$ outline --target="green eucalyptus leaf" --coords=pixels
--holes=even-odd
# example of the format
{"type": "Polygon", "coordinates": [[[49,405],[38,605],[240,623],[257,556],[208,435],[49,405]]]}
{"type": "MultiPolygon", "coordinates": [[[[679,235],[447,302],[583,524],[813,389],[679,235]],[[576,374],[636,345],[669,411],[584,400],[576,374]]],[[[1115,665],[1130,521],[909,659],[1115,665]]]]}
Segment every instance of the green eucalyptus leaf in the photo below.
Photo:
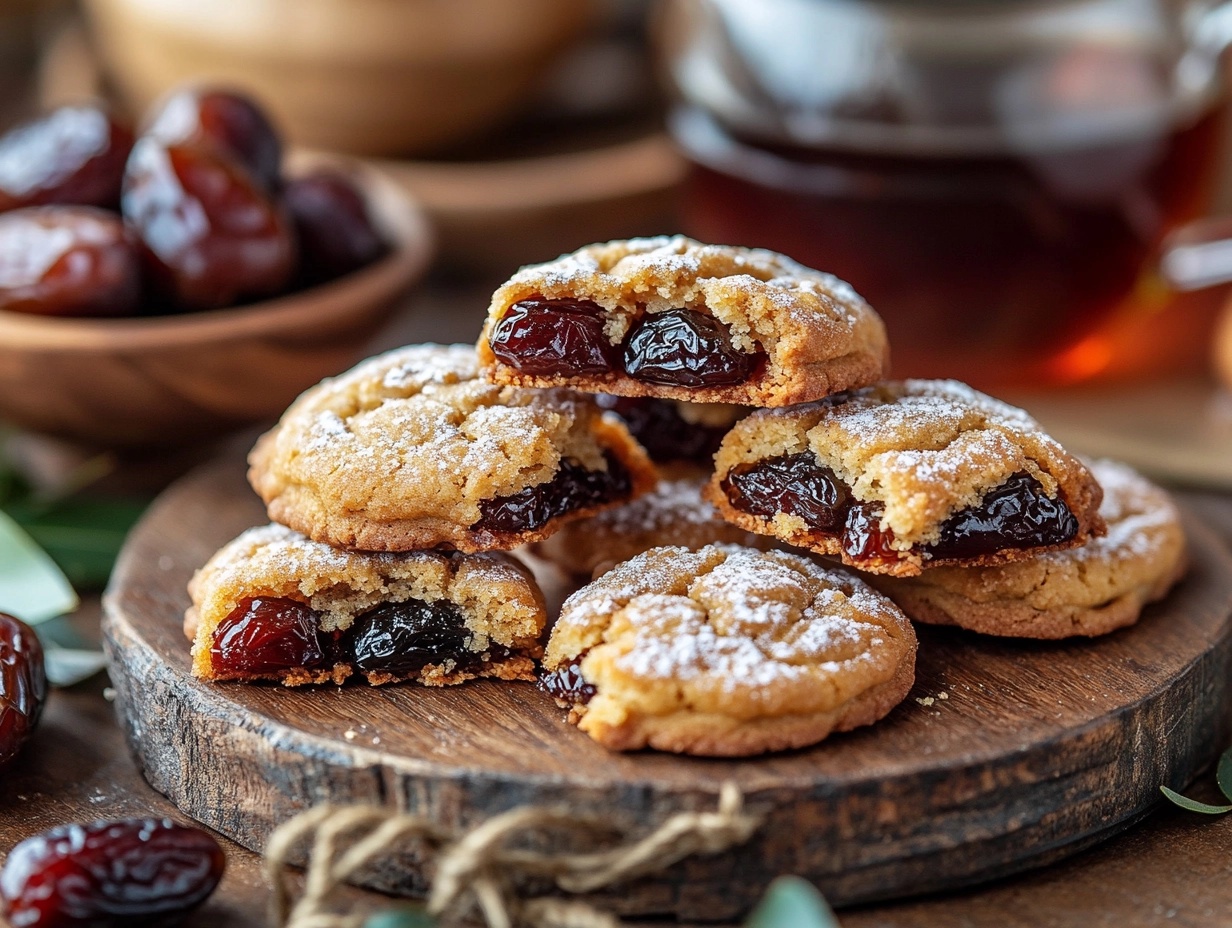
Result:
{"type": "Polygon", "coordinates": [[[44,647],[85,648],[92,644],[78,631],[66,616],[60,616],[41,623],[38,632],[38,636],[44,647]]]}
{"type": "Polygon", "coordinates": [[[437,928],[437,921],[427,914],[423,908],[403,907],[377,913],[367,918],[363,923],[363,928],[437,928]]]}
{"type": "Polygon", "coordinates": [[[107,666],[107,659],[94,642],[75,629],[74,624],[64,617],[50,619],[38,626],[38,640],[43,643],[43,656],[47,671],[47,680],[54,686],[70,686],[91,678],[107,666]]]}
{"type": "Polygon", "coordinates": [[[53,645],[45,648],[45,672],[49,683],[57,688],[69,687],[93,677],[107,667],[105,654],[100,650],[65,648],[53,645]]]}
{"type": "Polygon", "coordinates": [[[1217,782],[1220,789],[1225,797],[1232,801],[1232,747],[1221,755],[1217,768],[1217,782]]]}
{"type": "Polygon", "coordinates": [[[810,882],[794,876],[783,876],[773,880],[763,898],[746,923],[746,928],[840,928],[838,920],[820,892],[810,882]]]}
{"type": "Polygon", "coordinates": [[[68,499],[46,505],[25,501],[8,506],[9,513],[26,531],[57,563],[75,585],[84,589],[102,588],[108,580],[116,558],[129,531],[145,509],[145,503],[125,500],[97,499],[68,499]]]}
{"type": "Polygon", "coordinates": [[[71,612],[77,608],[78,599],[70,583],[58,566],[19,525],[0,510],[0,611],[10,613],[31,625],[71,612]]]}
{"type": "Polygon", "coordinates": [[[1160,786],[1162,793],[1172,802],[1178,806],[1190,811],[1207,814],[1220,814],[1232,811],[1232,805],[1213,805],[1192,800],[1176,792],[1165,786],[1160,786]]]}
{"type": "Polygon", "coordinates": [[[47,678],[56,687],[69,687],[90,678],[106,667],[105,655],[98,648],[95,641],[85,637],[67,618],[55,618],[39,624],[38,635],[44,647],[47,678]]]}

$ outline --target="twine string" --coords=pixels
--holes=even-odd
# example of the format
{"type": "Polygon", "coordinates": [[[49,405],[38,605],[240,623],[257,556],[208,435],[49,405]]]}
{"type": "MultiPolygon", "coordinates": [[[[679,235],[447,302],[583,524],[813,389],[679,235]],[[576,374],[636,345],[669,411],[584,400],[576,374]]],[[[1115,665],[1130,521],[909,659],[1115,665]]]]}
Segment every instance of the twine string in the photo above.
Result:
{"type": "Polygon", "coordinates": [[[361,928],[363,917],[336,913],[330,901],[340,886],[380,859],[416,845],[436,867],[427,903],[428,912],[446,924],[478,908],[488,928],[619,928],[620,920],[578,900],[554,897],[520,898],[518,889],[529,878],[548,878],[565,893],[587,893],[664,869],[691,855],[717,853],[747,841],[761,824],[761,817],[745,811],[740,790],[732,783],[723,784],[716,811],[677,812],[649,833],[634,839],[614,822],[575,816],[564,809],[524,806],[496,815],[460,836],[451,835],[423,816],[396,813],[379,806],[319,806],[294,818],[273,832],[266,851],[266,872],[273,886],[272,922],[281,928],[361,928]],[[563,832],[625,841],[595,852],[539,851],[508,845],[527,836],[563,832]],[[302,896],[294,900],[289,862],[298,846],[311,847],[302,896]]]}

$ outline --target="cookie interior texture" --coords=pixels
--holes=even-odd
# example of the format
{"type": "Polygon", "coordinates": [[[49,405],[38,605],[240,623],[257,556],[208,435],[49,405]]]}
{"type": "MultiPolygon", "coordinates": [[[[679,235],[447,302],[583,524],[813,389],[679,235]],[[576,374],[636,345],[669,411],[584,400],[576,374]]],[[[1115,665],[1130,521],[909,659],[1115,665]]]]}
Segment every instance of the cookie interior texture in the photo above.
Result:
{"type": "Polygon", "coordinates": [[[803,266],[773,251],[703,244],[681,236],[617,241],[589,246],[550,263],[524,268],[494,293],[478,351],[490,377],[499,382],[535,386],[570,384],[597,392],[776,407],[816,399],[833,392],[871,383],[884,374],[889,351],[882,321],[848,284],[832,276],[803,266]],[[581,300],[601,310],[603,333],[611,347],[627,346],[637,327],[648,317],[682,310],[717,320],[736,353],[765,359],[741,382],[716,385],[678,385],[646,382],[629,375],[619,365],[611,371],[558,376],[530,373],[498,360],[491,345],[494,328],[517,303],[565,299],[581,300]]]}
{"type": "Polygon", "coordinates": [[[1046,552],[1026,560],[995,567],[954,568],[941,567],[914,578],[877,578],[871,581],[918,621],[955,625],[986,634],[1047,639],[1101,635],[1136,622],[1146,604],[1161,599],[1185,572],[1186,544],[1178,510],[1168,494],[1125,465],[1110,461],[1095,461],[1089,467],[1105,491],[1101,511],[1108,533],[1074,549],[1046,552]]]}
{"type": "Polygon", "coordinates": [[[325,543],[367,550],[411,550],[439,546],[465,551],[508,549],[551,533],[563,520],[588,514],[643,493],[656,480],[653,465],[617,418],[603,415],[592,397],[567,390],[527,390],[480,381],[474,350],[468,346],[417,345],[383,354],[308,390],[291,405],[277,426],[260,439],[250,455],[249,481],[266,504],[270,518],[325,543]],[[624,477],[607,500],[589,499],[545,520],[541,506],[522,530],[488,528],[484,520],[494,504],[534,488],[549,489],[563,474],[612,475],[613,461],[624,477]]]}
{"type": "Polygon", "coordinates": [[[648,748],[702,755],[739,756],[803,746],[884,716],[905,697],[913,680],[916,638],[908,620],[892,602],[846,572],[827,569],[800,555],[732,546],[707,546],[696,552],[680,547],[655,548],[613,569],[568,598],[548,644],[543,667],[549,673],[577,664],[582,678],[594,691],[588,701],[575,700],[570,714],[591,737],[612,750],[648,748]]]}
{"type": "Polygon", "coordinates": [[[193,674],[206,679],[276,679],[288,685],[331,681],[340,683],[358,671],[352,654],[332,650],[328,643],[344,639],[355,623],[383,604],[415,602],[444,605],[463,622],[458,651],[427,662],[422,669],[402,674],[379,670],[364,674],[372,684],[407,678],[434,685],[460,682],[475,676],[495,676],[511,679],[533,679],[534,658],[541,652],[539,641],[547,619],[542,596],[526,568],[502,553],[469,554],[433,552],[383,553],[344,551],[309,539],[281,525],[273,524],[248,530],[218,551],[194,576],[188,589],[193,603],[186,616],[185,630],[193,640],[193,674]],[[312,609],[326,659],[310,667],[296,666],[260,673],[233,674],[215,664],[215,632],[247,599],[266,598],[301,603],[312,609]]]}
{"type": "Polygon", "coordinates": [[[733,523],[824,554],[841,555],[845,561],[874,572],[909,575],[939,564],[1000,563],[1025,557],[1038,550],[1074,546],[1105,530],[1098,509],[1102,490],[1085,466],[1043,431],[1027,413],[954,381],[911,380],[883,383],[813,403],[785,409],[762,410],[738,422],[722,443],[706,496],[733,523]],[[1068,536],[1050,543],[1001,548],[972,557],[933,556],[928,549],[941,543],[948,522],[978,509],[1012,482],[1027,488],[1064,518],[1073,517],[1068,536]],[[836,525],[818,529],[796,513],[779,508],[772,515],[755,513],[734,487],[747,469],[786,460],[783,472],[799,486],[800,475],[811,468],[837,486],[836,525]],[[858,518],[869,514],[867,530],[881,536],[884,546],[877,556],[862,559],[845,550],[858,518]]]}
{"type": "Polygon", "coordinates": [[[652,548],[673,545],[695,550],[714,543],[726,543],[766,549],[778,543],[773,538],[749,532],[725,521],[710,503],[702,499],[701,490],[706,478],[700,476],[661,480],[654,490],[631,502],[565,525],[554,535],[534,545],[533,552],[575,576],[591,578],[652,548]]]}

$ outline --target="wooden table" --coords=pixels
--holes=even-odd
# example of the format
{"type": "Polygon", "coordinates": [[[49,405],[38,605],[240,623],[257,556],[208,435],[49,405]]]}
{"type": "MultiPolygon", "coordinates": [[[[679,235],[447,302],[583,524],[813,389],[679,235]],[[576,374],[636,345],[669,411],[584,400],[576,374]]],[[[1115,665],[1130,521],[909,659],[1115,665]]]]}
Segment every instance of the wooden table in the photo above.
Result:
{"type": "MultiPolygon", "coordinates": [[[[840,913],[844,928],[952,928],[956,926],[1081,926],[1085,927],[1138,925],[1225,926],[1232,922],[1232,817],[1208,818],[1161,805],[1146,821],[1097,848],[1041,870],[980,887],[922,899],[865,907],[840,913]]],[[[62,822],[154,814],[178,816],[177,809],[147,786],[132,763],[106,697],[106,681],[101,678],[52,695],[36,738],[4,777],[0,791],[0,854],[25,837],[62,822]]],[[[463,291],[435,289],[420,295],[373,349],[410,341],[471,339],[486,307],[480,286],[463,291]]],[[[251,928],[263,925],[268,893],[257,856],[226,841],[229,869],[219,892],[185,923],[189,926],[251,928]]],[[[1186,493],[1185,498],[1232,543],[1232,495],[1186,493]]],[[[87,601],[74,620],[84,631],[97,630],[99,606],[95,597],[87,601]]],[[[178,458],[174,467],[142,465],[161,481],[184,463],[178,458]]],[[[1204,781],[1191,791],[1196,797],[1214,801],[1214,788],[1204,781]]],[[[355,892],[357,905],[382,905],[381,897],[355,892]]]]}

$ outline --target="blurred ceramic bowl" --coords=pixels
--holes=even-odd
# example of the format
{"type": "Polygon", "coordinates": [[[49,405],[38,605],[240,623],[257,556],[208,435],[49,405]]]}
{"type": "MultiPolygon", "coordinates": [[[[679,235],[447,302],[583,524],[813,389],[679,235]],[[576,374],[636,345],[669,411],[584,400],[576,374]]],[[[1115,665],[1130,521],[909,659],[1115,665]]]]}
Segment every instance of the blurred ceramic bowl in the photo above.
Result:
{"type": "Polygon", "coordinates": [[[252,92],[267,105],[292,142],[309,147],[367,155],[416,154],[437,149],[501,120],[531,90],[554,55],[587,24],[592,12],[589,0],[182,0],[87,0],[86,7],[105,68],[136,113],[167,91],[187,81],[220,81],[252,92]]]}
{"type": "MultiPolygon", "coordinates": [[[[92,446],[111,448],[181,444],[277,417],[304,388],[347,368],[365,354],[368,343],[430,261],[433,238],[422,212],[397,185],[377,172],[350,167],[391,250],[377,262],[336,280],[283,296],[237,307],[176,315],[113,319],[56,318],[0,311],[0,422],[92,446]]],[[[288,170],[292,176],[325,160],[293,158],[288,170]]]]}

